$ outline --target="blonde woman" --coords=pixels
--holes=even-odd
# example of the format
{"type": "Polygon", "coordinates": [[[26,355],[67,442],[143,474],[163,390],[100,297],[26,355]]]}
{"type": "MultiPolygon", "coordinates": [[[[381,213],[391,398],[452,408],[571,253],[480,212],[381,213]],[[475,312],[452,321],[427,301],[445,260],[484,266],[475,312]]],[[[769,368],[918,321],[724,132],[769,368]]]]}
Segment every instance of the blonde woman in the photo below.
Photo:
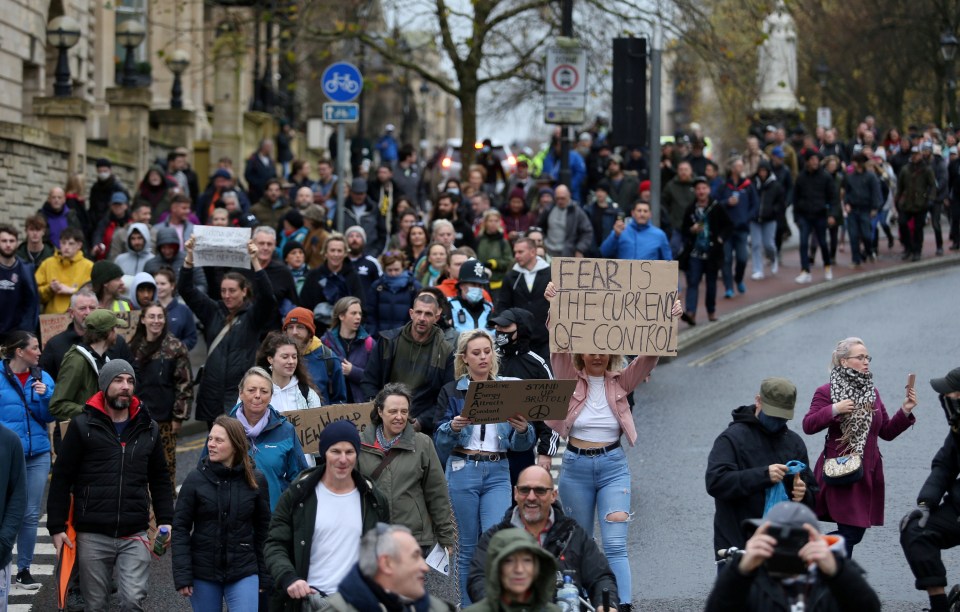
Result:
{"type": "Polygon", "coordinates": [[[462,605],[470,604],[466,586],[470,562],[480,535],[500,521],[511,503],[510,471],[506,451],[529,451],[535,442],[534,429],[520,413],[502,423],[474,425],[469,418],[461,415],[470,381],[504,380],[498,374],[498,356],[490,335],[479,329],[460,334],[454,365],[455,380],[443,386],[439,394],[437,413],[442,415],[434,437],[438,454],[445,464],[450,496],[459,531],[459,545],[458,564],[462,605]]]}

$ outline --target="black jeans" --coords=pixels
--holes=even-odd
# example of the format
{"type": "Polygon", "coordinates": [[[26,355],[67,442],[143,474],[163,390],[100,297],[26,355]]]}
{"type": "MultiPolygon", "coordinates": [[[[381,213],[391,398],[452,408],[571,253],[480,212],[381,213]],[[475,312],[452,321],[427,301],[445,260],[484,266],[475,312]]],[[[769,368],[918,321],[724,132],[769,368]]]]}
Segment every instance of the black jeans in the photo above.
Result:
{"type": "Polygon", "coordinates": [[[837,523],[837,530],[830,533],[833,534],[843,536],[848,559],[852,557],[853,549],[855,545],[859,544],[865,534],[866,528],[837,523]]]}
{"type": "Polygon", "coordinates": [[[960,543],[960,527],[956,510],[949,504],[942,504],[938,507],[933,508],[926,526],[921,529],[918,524],[918,519],[911,519],[900,534],[900,542],[909,565],[915,577],[915,587],[919,590],[935,587],[947,587],[946,569],[942,561],[940,551],[955,547],[960,543]]]}
{"type": "Polygon", "coordinates": [[[923,227],[926,215],[926,211],[918,212],[901,212],[899,218],[900,238],[904,245],[905,251],[910,254],[921,254],[923,243],[923,227]],[[913,228],[911,232],[910,225],[911,220],[913,223],[913,228]]]}

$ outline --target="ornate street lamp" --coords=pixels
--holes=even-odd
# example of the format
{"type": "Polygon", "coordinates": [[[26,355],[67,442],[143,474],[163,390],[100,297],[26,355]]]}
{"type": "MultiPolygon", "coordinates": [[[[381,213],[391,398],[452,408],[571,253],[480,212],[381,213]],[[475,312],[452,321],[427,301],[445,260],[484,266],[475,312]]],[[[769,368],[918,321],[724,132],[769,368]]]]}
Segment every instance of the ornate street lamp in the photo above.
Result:
{"type": "Polygon", "coordinates": [[[138,83],[135,72],[134,49],[142,43],[146,35],[144,26],[135,19],[128,19],[117,26],[117,39],[120,45],[126,48],[126,54],[122,72],[122,79],[121,83],[123,87],[136,87],[138,83]]]}
{"type": "Polygon", "coordinates": [[[826,91],[830,69],[824,58],[821,58],[815,69],[818,76],[818,81],[821,97],[820,104],[821,108],[826,106],[826,91]]]}
{"type": "Polygon", "coordinates": [[[167,57],[166,62],[167,66],[174,75],[174,79],[172,88],[170,105],[171,109],[183,109],[181,74],[186,70],[190,63],[189,53],[181,49],[177,49],[167,57]]]}
{"type": "Polygon", "coordinates": [[[69,97],[72,92],[71,78],[67,51],[78,43],[81,34],[80,23],[68,16],[59,16],[50,21],[47,27],[47,43],[58,50],[58,59],[55,74],[54,96],[59,97],[69,97]]]}

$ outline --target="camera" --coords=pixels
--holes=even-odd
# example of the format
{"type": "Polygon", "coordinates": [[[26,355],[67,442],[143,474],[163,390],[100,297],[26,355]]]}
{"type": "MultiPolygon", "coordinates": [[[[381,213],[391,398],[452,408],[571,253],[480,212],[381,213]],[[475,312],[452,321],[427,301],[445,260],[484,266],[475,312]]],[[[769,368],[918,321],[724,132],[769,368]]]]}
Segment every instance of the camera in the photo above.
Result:
{"type": "Polygon", "coordinates": [[[805,529],[795,527],[771,525],[766,533],[776,539],[777,543],[772,556],[764,564],[770,576],[790,576],[806,573],[807,565],[799,556],[799,551],[809,540],[809,534],[805,529]]]}

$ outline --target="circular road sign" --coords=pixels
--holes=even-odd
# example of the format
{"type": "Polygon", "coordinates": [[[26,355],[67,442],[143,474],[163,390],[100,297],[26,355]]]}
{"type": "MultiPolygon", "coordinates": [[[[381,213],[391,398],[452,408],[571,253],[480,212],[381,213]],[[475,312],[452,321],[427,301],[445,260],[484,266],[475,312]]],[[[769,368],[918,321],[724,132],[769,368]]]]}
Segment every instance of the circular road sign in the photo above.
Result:
{"type": "Polygon", "coordinates": [[[347,62],[337,62],[326,68],[323,73],[321,79],[323,92],[332,102],[349,102],[355,100],[359,95],[363,86],[363,79],[359,70],[353,65],[347,62]]]}
{"type": "Polygon", "coordinates": [[[569,64],[562,64],[555,67],[551,75],[551,82],[556,89],[562,92],[571,92],[577,85],[580,78],[576,67],[569,64]]]}

